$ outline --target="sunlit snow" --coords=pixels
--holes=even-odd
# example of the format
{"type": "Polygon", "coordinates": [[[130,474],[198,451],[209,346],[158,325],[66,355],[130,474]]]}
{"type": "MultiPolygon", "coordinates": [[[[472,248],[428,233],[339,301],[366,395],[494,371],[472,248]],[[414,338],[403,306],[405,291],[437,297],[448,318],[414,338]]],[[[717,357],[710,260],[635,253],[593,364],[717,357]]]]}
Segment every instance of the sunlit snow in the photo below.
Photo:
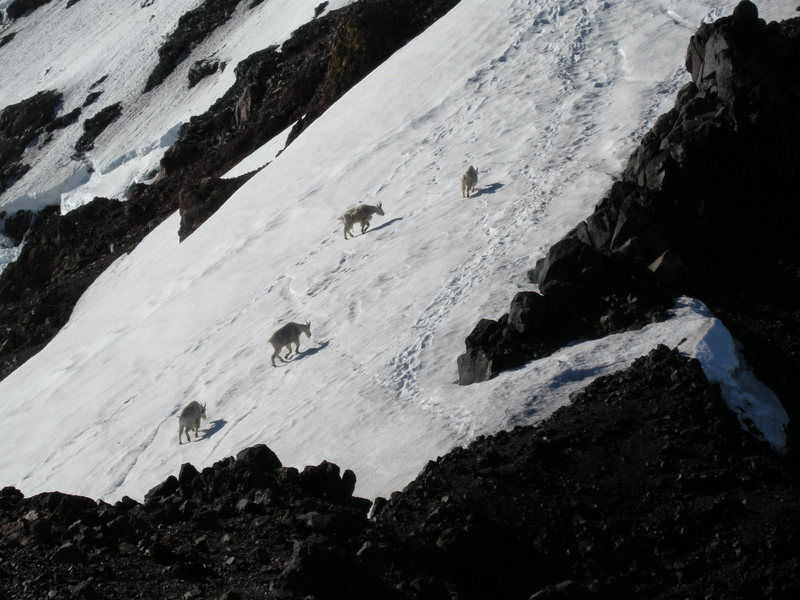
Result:
{"type": "MultiPolygon", "coordinates": [[[[747,374],[730,336],[699,301],[677,298],[673,318],[638,331],[577,343],[483,384],[457,386],[456,358],[478,318],[501,316],[515,291],[532,289],[525,274],[550,246],[594,208],[649,125],[673,104],[675,93],[688,79],[682,65],[689,37],[701,21],[730,13],[737,2],[717,0],[558,1],[550,0],[465,0],[357,85],[235,194],[209,221],[179,245],[177,215],[168,218],[133,251],[113,264],[82,297],[68,325],[45,349],[0,384],[4,418],[0,422],[0,483],[31,493],[52,489],[110,499],[141,495],[187,461],[202,468],[251,444],[266,443],[286,464],[299,467],[328,460],[357,472],[357,493],[371,498],[404,487],[427,461],[478,435],[542,420],[595,377],[623,368],[661,342],[699,358],[746,425],[780,447],[786,417],[775,397],[747,374]],[[312,339],[301,338],[301,357],[273,369],[267,338],[288,320],[312,322],[312,339]],[[382,203],[387,215],[373,218],[371,230],[346,242],[336,216],[357,202],[382,203]],[[208,404],[208,418],[199,441],[178,445],[176,415],[192,399],[208,404]],[[481,169],[477,195],[462,200],[457,179],[470,163],[481,169]]],[[[174,113],[137,138],[132,124],[118,123],[105,160],[145,146],[193,109],[175,106],[164,91],[164,111],[174,113]]],[[[761,2],[762,16],[784,18],[794,15],[792,1],[761,2]]]]}

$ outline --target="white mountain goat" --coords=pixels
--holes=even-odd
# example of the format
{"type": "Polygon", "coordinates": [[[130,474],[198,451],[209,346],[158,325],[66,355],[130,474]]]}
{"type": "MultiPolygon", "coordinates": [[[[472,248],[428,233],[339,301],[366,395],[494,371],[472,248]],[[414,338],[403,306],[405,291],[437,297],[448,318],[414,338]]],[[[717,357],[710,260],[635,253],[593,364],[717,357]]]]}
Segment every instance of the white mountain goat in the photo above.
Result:
{"type": "Polygon", "coordinates": [[[353,225],[357,222],[361,224],[361,234],[365,233],[369,227],[371,218],[373,214],[385,215],[381,203],[374,205],[361,204],[347,211],[338,219],[344,223],[344,238],[348,240],[348,234],[353,237],[351,229],[353,225]]]}
{"type": "Polygon", "coordinates": [[[474,191],[478,181],[478,170],[471,165],[461,177],[461,185],[462,197],[469,197],[470,193],[474,191]]]}
{"type": "Polygon", "coordinates": [[[268,341],[273,347],[274,351],[271,358],[272,366],[275,367],[275,357],[279,358],[283,362],[287,362],[280,354],[281,349],[285,347],[288,351],[284,358],[289,358],[292,353],[291,345],[295,343],[295,354],[299,353],[299,343],[301,333],[305,333],[310,339],[311,334],[310,330],[311,324],[309,320],[306,324],[300,324],[292,322],[285,324],[276,331],[268,341]]]}
{"type": "Polygon", "coordinates": [[[182,442],[182,433],[186,432],[187,442],[191,441],[189,433],[191,429],[194,429],[196,440],[198,437],[198,430],[202,419],[206,419],[206,406],[196,401],[192,401],[183,408],[178,418],[179,422],[178,436],[180,445],[182,442]]]}

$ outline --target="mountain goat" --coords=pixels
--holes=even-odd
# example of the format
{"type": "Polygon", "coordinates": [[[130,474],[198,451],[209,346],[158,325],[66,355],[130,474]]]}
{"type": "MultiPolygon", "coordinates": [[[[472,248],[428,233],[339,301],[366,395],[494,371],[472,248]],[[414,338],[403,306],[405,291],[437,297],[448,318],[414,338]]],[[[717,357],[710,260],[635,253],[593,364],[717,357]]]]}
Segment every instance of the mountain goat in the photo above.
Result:
{"type": "Polygon", "coordinates": [[[365,233],[369,227],[371,218],[373,214],[385,215],[381,203],[374,205],[361,204],[347,211],[338,218],[344,225],[344,238],[348,240],[348,234],[353,237],[351,229],[353,225],[357,222],[361,224],[361,234],[365,233]]]}
{"type": "Polygon", "coordinates": [[[469,197],[470,193],[474,191],[478,181],[478,170],[471,165],[461,177],[461,185],[462,197],[469,197]]]}
{"type": "Polygon", "coordinates": [[[191,441],[189,433],[191,429],[194,429],[196,440],[198,437],[198,430],[202,419],[206,419],[206,406],[196,401],[192,401],[183,408],[178,418],[179,422],[179,428],[178,433],[180,445],[182,442],[182,433],[186,432],[187,442],[191,441]]]}
{"type": "Polygon", "coordinates": [[[275,367],[275,357],[279,358],[283,362],[287,362],[280,354],[281,349],[285,347],[288,351],[284,358],[287,358],[292,354],[291,344],[295,344],[295,354],[299,353],[299,343],[301,333],[305,333],[310,339],[311,334],[310,329],[311,324],[309,320],[306,324],[300,324],[292,322],[286,324],[279,328],[270,338],[269,342],[273,347],[274,351],[271,358],[272,366],[275,367]]]}

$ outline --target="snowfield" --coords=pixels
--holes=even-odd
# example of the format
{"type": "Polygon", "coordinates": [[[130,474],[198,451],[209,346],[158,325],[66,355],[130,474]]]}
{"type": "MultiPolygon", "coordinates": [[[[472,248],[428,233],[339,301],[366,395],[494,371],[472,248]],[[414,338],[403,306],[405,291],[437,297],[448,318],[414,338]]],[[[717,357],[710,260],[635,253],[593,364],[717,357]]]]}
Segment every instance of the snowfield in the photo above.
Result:
{"type": "MultiPolygon", "coordinates": [[[[482,384],[457,386],[456,359],[477,319],[502,315],[515,291],[532,289],[525,274],[555,241],[591,212],[655,117],[672,106],[675,93],[689,79],[682,66],[688,39],[701,21],[729,14],[737,2],[718,0],[464,0],[349,92],[278,156],[273,142],[242,169],[271,161],[194,234],[178,244],[178,214],[168,218],[131,253],[115,262],[82,297],[65,329],[41,352],[0,383],[0,482],[30,494],[51,489],[114,500],[126,494],[137,499],[187,461],[201,468],[257,442],[269,445],[286,465],[301,467],[327,460],[357,472],[357,494],[371,498],[404,487],[428,461],[477,436],[544,419],[592,379],[623,368],[661,342],[700,359],[708,376],[721,383],[730,407],[780,449],[787,417],[774,395],[753,378],[738,356],[735,341],[699,301],[679,297],[671,320],[600,340],[581,342],[482,384]],[[302,337],[300,357],[272,368],[268,338],[283,322],[311,320],[312,338],[302,337]],[[359,203],[382,203],[387,215],[374,217],[370,231],[345,242],[337,215],[359,203]],[[209,405],[200,440],[178,445],[176,414],[192,399],[209,405]],[[477,195],[462,200],[458,178],[470,163],[481,170],[477,195]]],[[[90,157],[98,166],[150,143],[210,100],[208,95],[176,104],[173,86],[185,85],[185,75],[174,74],[151,99],[135,99],[141,87],[119,88],[117,101],[158,118],[145,127],[146,117],[122,119],[105,132],[104,154],[90,157]]],[[[236,18],[207,41],[206,53],[240,39],[253,27],[239,8],[236,18]]],[[[759,2],[763,18],[792,17],[796,2],[759,2]]],[[[262,5],[292,22],[298,2],[273,0],[262,5]]],[[[61,198],[64,203],[105,185],[99,178],[61,198]]],[[[231,64],[218,81],[201,83],[219,95],[230,82],[231,64]]],[[[75,62],[83,60],[79,43],[59,50],[75,62]]],[[[179,12],[158,1],[151,6],[176,22],[179,12]]],[[[120,15],[108,7],[106,27],[119,26],[120,15]]],[[[272,39],[289,32],[276,26],[272,39]]]]}
{"type": "MultiPolygon", "coordinates": [[[[15,103],[50,88],[65,94],[62,115],[83,104],[89,92],[104,92],[97,101],[84,109],[81,120],[54,136],[53,142],[29,148],[23,162],[32,164],[32,170],[0,198],[0,210],[36,209],[60,202],[65,213],[99,196],[123,199],[129,185],[152,178],[166,149],[175,141],[179,127],[191,117],[207,110],[235,81],[234,66],[255,51],[284,42],[295,29],[312,18],[317,0],[269,0],[249,10],[249,2],[241,2],[232,17],[193,49],[190,57],[179,64],[166,81],[146,94],[140,94],[158,59],[158,48],[176,26],[181,15],[201,4],[201,0],[82,0],[68,9],[65,2],[51,2],[0,30],[0,36],[17,31],[14,41],[0,49],[0,108],[15,103]],[[84,159],[71,158],[84,119],[117,102],[122,102],[123,115],[103,132],[84,159]],[[187,72],[195,61],[211,57],[228,64],[224,70],[200,81],[193,89],[188,88],[187,72]]],[[[341,8],[354,0],[332,0],[326,10],[341,8]]]]}

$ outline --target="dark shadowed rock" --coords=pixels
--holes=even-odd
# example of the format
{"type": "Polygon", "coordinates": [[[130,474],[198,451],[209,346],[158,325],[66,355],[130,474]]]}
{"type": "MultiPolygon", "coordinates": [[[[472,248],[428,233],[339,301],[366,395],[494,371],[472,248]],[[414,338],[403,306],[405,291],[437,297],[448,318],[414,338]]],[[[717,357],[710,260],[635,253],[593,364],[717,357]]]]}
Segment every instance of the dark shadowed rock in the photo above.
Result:
{"type": "Polygon", "coordinates": [[[12,2],[5,8],[7,16],[11,19],[17,19],[38,8],[50,2],[52,0],[12,0],[12,2]]]}
{"type": "Polygon", "coordinates": [[[19,162],[22,157],[26,147],[37,140],[40,135],[45,131],[45,127],[55,119],[62,101],[62,94],[53,90],[40,92],[20,102],[7,106],[0,111],[0,194],[22,177],[29,167],[19,162]]]}
{"type": "Polygon", "coordinates": [[[759,377],[781,397],[794,423],[800,418],[800,386],[789,374],[800,368],[800,333],[796,307],[800,305],[800,288],[793,274],[800,268],[800,254],[792,241],[800,215],[797,203],[792,200],[800,186],[800,109],[794,65],[800,64],[800,22],[797,18],[768,25],[759,19],[753,2],[741,2],[732,15],[701,26],[690,40],[685,66],[694,80],[679,91],[674,108],[659,118],[631,156],[622,175],[596,207],[595,212],[554,245],[529,273],[545,300],[538,303],[548,309],[548,332],[521,333],[518,299],[507,325],[487,336],[483,329],[467,337],[465,354],[458,358],[459,382],[474,382],[543,355],[570,341],[630,329],[666,316],[665,310],[676,296],[684,294],[703,300],[743,344],[745,356],[759,377]]]}
{"type": "Polygon", "coordinates": [[[314,18],[316,18],[320,16],[326,9],[329,3],[330,2],[324,1],[315,7],[314,12],[314,18]]]}
{"type": "Polygon", "coordinates": [[[9,33],[4,36],[0,37],[0,48],[1,48],[12,41],[14,39],[17,34],[17,32],[13,32],[9,33]]]}
{"type": "Polygon", "coordinates": [[[202,60],[195,61],[190,68],[187,75],[189,88],[193,87],[203,79],[215,73],[220,70],[224,69],[225,65],[226,64],[216,59],[200,59],[202,60]]]}
{"type": "Polygon", "coordinates": [[[166,480],[150,489],[145,495],[145,500],[158,500],[165,497],[170,496],[177,492],[180,488],[179,480],[174,476],[169,476],[166,480]]]}
{"type": "Polygon", "coordinates": [[[88,558],[85,553],[72,543],[68,542],[58,548],[50,557],[53,562],[58,563],[83,563],[87,562],[88,558]]]}
{"type": "Polygon", "coordinates": [[[76,122],[82,114],[82,110],[79,106],[69,112],[54,119],[45,126],[45,131],[50,132],[67,127],[76,122]]]}
{"type": "Polygon", "coordinates": [[[85,107],[89,106],[95,103],[99,98],[104,93],[103,90],[98,90],[89,93],[85,98],[82,106],[85,107]]]}
{"type": "Polygon", "coordinates": [[[104,130],[122,114],[122,105],[118,102],[102,109],[92,117],[85,120],[83,126],[84,132],[75,144],[75,150],[79,153],[84,153],[94,148],[94,141],[104,130]]]}
{"type": "Polygon", "coordinates": [[[70,524],[76,520],[92,514],[96,514],[97,508],[97,504],[93,499],[81,496],[66,494],[58,492],[48,492],[33,496],[25,501],[30,507],[41,508],[56,514],[63,523],[70,524]]]}
{"type": "Polygon", "coordinates": [[[149,76],[143,92],[147,92],[159,85],[172,73],[176,66],[189,55],[193,47],[200,43],[211,33],[230,19],[240,0],[204,0],[200,5],[182,15],[179,20],[175,30],[169,34],[158,51],[159,61],[149,76]]]}
{"type": "Polygon", "coordinates": [[[271,471],[282,467],[281,461],[273,451],[265,445],[261,444],[249,447],[239,452],[236,456],[236,460],[240,463],[253,465],[264,471],[271,471]]]}
{"type": "Polygon", "coordinates": [[[557,584],[546,587],[530,596],[529,600],[591,600],[599,597],[587,586],[571,580],[568,580],[557,584]]]}

